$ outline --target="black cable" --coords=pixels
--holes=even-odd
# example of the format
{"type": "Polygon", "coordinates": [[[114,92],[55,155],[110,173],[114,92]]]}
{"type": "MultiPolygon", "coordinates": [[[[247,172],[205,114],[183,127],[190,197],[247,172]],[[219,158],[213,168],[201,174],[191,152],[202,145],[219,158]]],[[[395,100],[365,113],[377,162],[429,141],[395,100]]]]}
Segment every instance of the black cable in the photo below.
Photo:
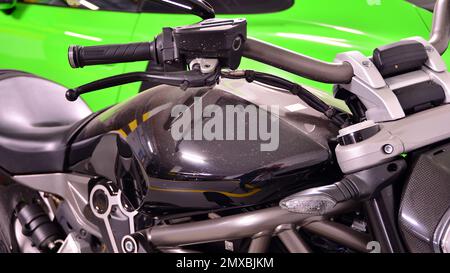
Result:
{"type": "Polygon", "coordinates": [[[66,99],[70,101],[75,101],[80,95],[94,91],[135,82],[141,82],[143,81],[161,84],[165,84],[174,86],[178,86],[183,89],[186,89],[190,87],[199,87],[208,86],[216,83],[219,77],[219,70],[216,70],[210,73],[205,74],[198,70],[189,70],[191,71],[162,72],[158,71],[146,72],[132,72],[109,77],[94,81],[76,88],[67,90],[66,93],[66,99]]]}
{"type": "Polygon", "coordinates": [[[241,79],[243,78],[250,82],[256,81],[265,84],[278,88],[284,89],[297,96],[303,101],[311,107],[316,110],[322,113],[335,123],[340,127],[344,127],[347,123],[345,118],[342,117],[343,112],[330,105],[326,103],[318,97],[311,93],[300,85],[287,80],[277,76],[261,72],[250,70],[245,70],[241,72],[223,72],[221,76],[225,78],[236,79],[241,79]]]}

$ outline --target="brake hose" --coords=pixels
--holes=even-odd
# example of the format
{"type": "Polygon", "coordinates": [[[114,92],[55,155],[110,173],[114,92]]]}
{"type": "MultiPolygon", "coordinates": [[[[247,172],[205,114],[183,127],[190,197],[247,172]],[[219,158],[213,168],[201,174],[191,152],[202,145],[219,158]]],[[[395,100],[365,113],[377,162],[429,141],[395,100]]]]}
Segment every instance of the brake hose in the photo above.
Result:
{"type": "Polygon", "coordinates": [[[237,71],[222,71],[221,76],[225,78],[234,79],[244,79],[248,82],[252,82],[255,81],[275,87],[283,89],[297,96],[303,101],[311,107],[316,110],[322,113],[333,122],[341,128],[347,126],[347,121],[341,116],[345,113],[326,103],[322,100],[304,88],[300,85],[287,80],[277,76],[261,72],[250,70],[241,70],[237,71]]]}

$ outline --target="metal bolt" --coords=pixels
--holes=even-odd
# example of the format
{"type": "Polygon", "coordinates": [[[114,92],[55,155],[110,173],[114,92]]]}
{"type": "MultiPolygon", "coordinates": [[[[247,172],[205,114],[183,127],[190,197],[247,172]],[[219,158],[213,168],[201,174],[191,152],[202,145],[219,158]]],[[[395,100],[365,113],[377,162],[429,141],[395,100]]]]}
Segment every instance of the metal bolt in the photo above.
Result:
{"type": "Polygon", "coordinates": [[[83,229],[81,229],[80,232],[81,237],[86,237],[87,235],[87,231],[83,229]]]}
{"type": "Polygon", "coordinates": [[[240,48],[242,44],[242,40],[240,36],[237,36],[234,40],[232,45],[232,49],[235,51],[238,51],[240,48]]]}
{"type": "Polygon", "coordinates": [[[392,145],[388,144],[387,144],[383,146],[383,149],[384,153],[388,154],[392,154],[394,151],[394,147],[392,145]]]}
{"type": "Polygon", "coordinates": [[[96,192],[94,192],[93,201],[93,205],[97,213],[102,214],[103,214],[107,211],[109,204],[108,196],[107,196],[103,190],[96,190],[96,192]]]}
{"type": "Polygon", "coordinates": [[[127,253],[131,253],[135,251],[135,246],[133,242],[129,239],[127,239],[124,243],[124,248],[127,253]]]}
{"type": "Polygon", "coordinates": [[[363,60],[362,65],[366,67],[371,67],[371,62],[369,61],[364,61],[363,60]]]}

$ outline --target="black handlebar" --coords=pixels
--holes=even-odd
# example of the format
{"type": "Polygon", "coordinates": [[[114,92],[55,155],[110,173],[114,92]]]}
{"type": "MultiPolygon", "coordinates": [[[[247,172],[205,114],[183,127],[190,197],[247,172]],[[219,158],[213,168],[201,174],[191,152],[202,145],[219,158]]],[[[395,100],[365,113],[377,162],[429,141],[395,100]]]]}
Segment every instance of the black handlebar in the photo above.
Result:
{"type": "Polygon", "coordinates": [[[91,46],[81,46],[73,45],[69,47],[68,57],[71,67],[75,68],[79,68],[90,65],[107,64],[141,61],[155,60],[155,49],[154,42],[142,42],[140,43],[116,44],[111,45],[91,46]]]}
{"type": "MultiPolygon", "coordinates": [[[[220,68],[227,68],[236,69],[239,65],[242,56],[262,62],[309,79],[321,82],[338,84],[351,82],[354,72],[351,65],[347,63],[333,63],[325,62],[303,55],[263,42],[249,38],[246,34],[246,19],[210,19],[191,25],[174,28],[164,28],[162,33],[152,42],[83,47],[79,46],[70,46],[69,51],[69,61],[72,68],[82,67],[87,65],[106,64],[140,61],[155,61],[157,65],[161,66],[161,71],[174,71],[173,67],[182,70],[186,68],[191,61],[197,58],[218,59],[220,68]]],[[[450,0],[437,0],[435,7],[433,24],[430,42],[440,54],[444,53],[448,45],[450,25],[450,0]]]]}
{"type": "Polygon", "coordinates": [[[351,65],[347,63],[329,63],[300,54],[260,41],[254,39],[248,38],[244,46],[243,56],[281,69],[309,79],[325,83],[346,83],[350,82],[353,76],[353,70],[351,65]]]}

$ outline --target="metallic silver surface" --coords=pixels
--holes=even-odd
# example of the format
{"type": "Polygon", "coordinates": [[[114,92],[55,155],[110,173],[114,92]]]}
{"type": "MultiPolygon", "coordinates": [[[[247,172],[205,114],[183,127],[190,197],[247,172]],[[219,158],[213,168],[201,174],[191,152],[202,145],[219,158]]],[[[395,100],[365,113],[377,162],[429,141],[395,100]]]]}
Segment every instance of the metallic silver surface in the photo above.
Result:
{"type": "Polygon", "coordinates": [[[425,47],[427,55],[428,55],[428,59],[425,64],[427,67],[436,72],[446,72],[447,70],[446,64],[440,55],[438,51],[434,48],[432,44],[431,44],[420,36],[416,36],[418,37],[413,37],[405,39],[406,40],[413,40],[420,43],[425,47]]]}
{"type": "Polygon", "coordinates": [[[442,252],[446,253],[450,253],[450,208],[449,208],[442,218],[437,227],[434,234],[433,239],[433,243],[434,251],[437,253],[442,252]]]}
{"type": "Polygon", "coordinates": [[[359,51],[351,51],[338,54],[335,59],[336,62],[347,62],[352,66],[354,75],[353,77],[357,77],[366,83],[370,87],[375,89],[382,88],[386,85],[384,80],[377,68],[369,58],[365,56],[359,51]]]}
{"type": "MultiPolygon", "coordinates": [[[[424,45],[428,56],[428,60],[422,68],[422,71],[426,73],[427,77],[426,80],[423,76],[419,76],[419,71],[408,73],[404,75],[411,75],[410,80],[395,80],[399,82],[403,82],[402,86],[398,86],[398,88],[406,86],[408,81],[418,82],[418,78],[424,78],[420,81],[426,81],[430,80],[439,85],[443,88],[446,96],[445,102],[450,104],[450,74],[447,70],[447,67],[444,60],[440,55],[438,51],[427,41],[420,37],[413,37],[406,40],[414,40],[423,44],[424,45]],[[411,73],[415,73],[417,75],[412,75],[411,73]]],[[[390,85],[391,89],[396,89],[395,87],[391,86],[390,85]]],[[[386,79],[387,82],[391,81],[391,79],[386,79]]],[[[395,78],[403,76],[401,75],[395,78]]]]}
{"type": "Polygon", "coordinates": [[[302,227],[302,228],[314,233],[320,236],[324,237],[358,251],[363,252],[368,252],[367,245],[371,240],[370,235],[356,231],[344,225],[334,222],[323,220],[325,221],[319,221],[313,222],[302,227]]]}
{"type": "Polygon", "coordinates": [[[21,253],[40,253],[39,249],[36,248],[33,244],[29,237],[25,236],[22,232],[22,226],[18,219],[15,219],[14,224],[13,222],[14,227],[14,231],[16,243],[18,248],[21,253]]]}
{"type": "Polygon", "coordinates": [[[442,87],[445,93],[445,103],[450,103],[450,73],[446,71],[444,72],[435,72],[430,69],[428,69],[425,67],[422,69],[428,74],[431,80],[432,81],[442,87]]]}
{"type": "Polygon", "coordinates": [[[348,126],[340,130],[339,129],[339,133],[338,137],[340,137],[360,131],[371,127],[376,126],[376,123],[371,120],[367,120],[353,125],[348,126]]]}
{"type": "Polygon", "coordinates": [[[23,185],[36,190],[39,191],[51,193],[62,197],[68,204],[79,225],[85,227],[86,231],[100,238],[101,238],[100,232],[97,226],[86,219],[82,210],[88,205],[88,183],[92,177],[88,176],[62,173],[52,173],[50,174],[20,175],[12,177],[14,180],[23,185]]]}
{"type": "Polygon", "coordinates": [[[442,126],[449,123],[450,117],[450,105],[446,104],[438,107],[426,110],[396,121],[380,123],[381,129],[377,134],[366,140],[353,144],[344,146],[338,145],[335,150],[338,162],[341,169],[344,173],[349,173],[367,168],[387,161],[401,154],[450,138],[450,126],[442,126]],[[392,145],[394,149],[391,154],[384,153],[383,148],[387,144],[392,145]]]}
{"type": "Polygon", "coordinates": [[[69,233],[68,235],[58,250],[58,253],[85,253],[92,252],[89,245],[86,241],[82,240],[77,237],[76,233],[69,233]]]}
{"type": "Polygon", "coordinates": [[[189,65],[190,70],[193,70],[195,65],[199,65],[200,67],[201,72],[204,73],[204,74],[213,72],[217,67],[219,63],[218,60],[219,59],[209,59],[201,58],[197,58],[193,60],[192,60],[189,65]]]}
{"type": "Polygon", "coordinates": [[[405,114],[397,98],[385,81],[371,60],[358,51],[349,51],[337,55],[335,61],[340,62],[346,62],[352,65],[355,74],[349,84],[341,84],[340,87],[354,94],[359,98],[366,108],[366,115],[367,119],[377,122],[395,120],[403,118],[405,114]]]}
{"type": "Polygon", "coordinates": [[[450,0],[437,0],[434,9],[433,21],[432,28],[429,41],[438,51],[442,55],[446,50],[448,46],[449,41],[450,27],[450,0]]]}
{"type": "MultiPolygon", "coordinates": [[[[255,211],[203,221],[172,225],[164,225],[152,227],[141,231],[146,237],[149,242],[158,247],[163,247],[178,246],[236,239],[248,237],[252,237],[259,232],[273,230],[277,227],[284,224],[290,224],[301,225],[308,221],[321,220],[322,216],[309,215],[293,213],[278,207],[272,207],[255,211]]],[[[333,215],[354,207],[353,202],[346,202],[336,206],[328,215],[333,215]]]]}
{"type": "Polygon", "coordinates": [[[445,233],[441,243],[442,251],[445,253],[450,253],[450,230],[447,229],[447,232],[445,233]]]}
{"type": "Polygon", "coordinates": [[[252,237],[252,240],[249,247],[248,253],[265,253],[267,250],[270,244],[272,237],[272,232],[260,232],[252,237]]]}
{"type": "Polygon", "coordinates": [[[124,236],[121,241],[121,249],[123,253],[137,253],[138,251],[138,244],[136,240],[131,236],[127,235],[128,236],[124,236]]]}
{"type": "Polygon", "coordinates": [[[118,201],[120,204],[120,200],[118,200],[118,195],[112,196],[108,190],[104,185],[97,185],[91,190],[91,194],[89,197],[89,202],[90,208],[93,213],[96,217],[100,219],[104,222],[108,236],[108,240],[110,241],[112,249],[115,253],[119,253],[119,248],[116,243],[116,242],[111,225],[109,221],[109,216],[111,212],[113,205],[117,205],[118,201]],[[97,191],[102,191],[107,197],[108,203],[108,207],[105,212],[99,213],[94,206],[93,197],[97,191]]]}
{"type": "Polygon", "coordinates": [[[74,57],[74,47],[77,47],[74,45],[70,45],[68,51],[68,57],[69,63],[72,68],[77,68],[79,67],[75,64],[74,57]]]}
{"type": "Polygon", "coordinates": [[[277,226],[276,233],[278,237],[290,253],[311,253],[312,251],[305,241],[304,241],[295,229],[295,226],[291,225],[282,225],[278,227],[277,226]]]}
{"type": "Polygon", "coordinates": [[[184,254],[189,253],[200,253],[200,252],[192,250],[180,248],[175,247],[171,247],[169,248],[159,248],[160,251],[164,253],[184,254]]]}
{"type": "MultiPolygon", "coordinates": [[[[118,246],[117,242],[120,238],[116,238],[120,234],[115,233],[111,224],[111,213],[114,208],[116,213],[114,213],[116,217],[127,217],[129,225],[128,230],[128,234],[131,234],[135,232],[134,223],[134,216],[139,212],[135,211],[128,211],[124,208],[122,203],[120,199],[122,194],[120,190],[115,194],[112,194],[104,185],[98,184],[92,188],[91,193],[89,197],[89,202],[90,208],[93,213],[97,218],[101,219],[104,223],[113,251],[117,253],[122,250],[122,246],[118,246]],[[95,202],[93,201],[96,191],[102,191],[107,197],[108,203],[108,207],[105,212],[99,213],[94,206],[95,202]]],[[[126,236],[124,236],[120,242],[123,243],[126,236]]],[[[137,243],[136,248],[137,250],[137,243]]]]}
{"type": "Polygon", "coordinates": [[[385,80],[388,86],[391,90],[399,89],[407,86],[411,86],[422,82],[430,81],[431,79],[429,75],[425,72],[421,70],[417,70],[419,71],[415,71],[399,75],[394,77],[388,78],[385,80]]]}

